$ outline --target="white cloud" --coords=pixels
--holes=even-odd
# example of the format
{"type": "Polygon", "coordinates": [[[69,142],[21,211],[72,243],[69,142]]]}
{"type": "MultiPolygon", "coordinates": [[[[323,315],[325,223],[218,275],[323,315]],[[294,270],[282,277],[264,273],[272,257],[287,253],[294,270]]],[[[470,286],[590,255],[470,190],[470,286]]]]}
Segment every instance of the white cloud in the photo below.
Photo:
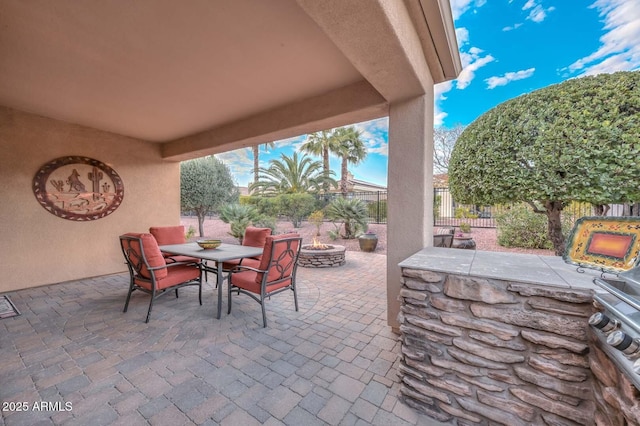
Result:
{"type": "Polygon", "coordinates": [[[503,86],[509,84],[510,82],[525,79],[530,77],[535,73],[535,68],[530,68],[526,70],[522,70],[515,72],[508,72],[501,76],[493,76],[485,80],[488,86],[488,89],[492,89],[499,86],[503,86]]]}
{"type": "Polygon", "coordinates": [[[546,8],[537,0],[528,0],[522,8],[523,12],[529,10],[527,18],[525,18],[537,23],[541,22],[545,20],[548,12],[555,10],[553,6],[546,8]]]}
{"type": "Polygon", "coordinates": [[[362,132],[361,137],[365,143],[368,152],[388,156],[388,117],[384,117],[379,119],[355,124],[356,129],[362,132]]]}
{"type": "Polygon", "coordinates": [[[476,71],[482,67],[495,60],[495,58],[489,54],[485,56],[481,56],[482,50],[476,47],[471,47],[468,52],[462,52],[460,53],[463,69],[456,80],[456,88],[461,90],[467,87],[475,77],[476,71]]]}
{"type": "Polygon", "coordinates": [[[593,75],[601,73],[610,73],[623,70],[632,70],[640,68],[640,8],[636,1],[624,0],[598,0],[589,7],[598,9],[600,15],[603,19],[605,33],[600,38],[601,45],[595,52],[572,63],[568,68],[571,72],[580,72],[580,75],[593,75]]]}
{"type": "Polygon", "coordinates": [[[456,20],[472,7],[477,8],[481,7],[486,4],[486,0],[451,0],[451,7],[454,20],[456,20]]]}
{"type": "Polygon", "coordinates": [[[511,31],[517,29],[523,25],[523,23],[517,23],[512,26],[507,26],[502,29],[502,31],[506,31],[504,32],[511,31]]]}
{"type": "Polygon", "coordinates": [[[308,135],[302,135],[294,137],[285,139],[276,142],[276,147],[282,147],[286,146],[291,145],[295,151],[299,151],[300,150],[300,146],[306,142],[308,138],[308,135]]]}
{"type": "Polygon", "coordinates": [[[252,148],[242,148],[237,150],[225,152],[220,154],[216,154],[215,157],[224,162],[229,168],[240,185],[246,185],[247,182],[253,180],[252,171],[253,173],[253,165],[252,148]]]}
{"type": "Polygon", "coordinates": [[[443,125],[444,118],[449,114],[441,110],[440,102],[446,99],[445,94],[451,90],[453,86],[452,81],[447,81],[434,86],[434,126],[439,127],[443,125]]]}
{"type": "Polygon", "coordinates": [[[467,29],[463,27],[459,28],[456,28],[456,37],[458,44],[459,48],[460,47],[467,43],[469,39],[469,33],[467,29]]]}
{"type": "MultiPolygon", "coordinates": [[[[355,129],[361,132],[361,138],[365,144],[369,153],[375,153],[388,156],[388,146],[387,142],[388,136],[388,117],[384,117],[379,119],[358,123],[351,124],[355,129]]],[[[308,134],[296,137],[277,142],[277,146],[282,145],[291,145],[295,151],[301,152],[301,146],[308,141],[308,134]]],[[[335,129],[328,129],[327,130],[332,131],[335,129]]]]}
{"type": "Polygon", "coordinates": [[[537,23],[541,22],[545,20],[547,16],[547,13],[552,11],[556,9],[554,7],[550,7],[546,9],[539,5],[538,5],[530,12],[527,18],[537,23]]]}

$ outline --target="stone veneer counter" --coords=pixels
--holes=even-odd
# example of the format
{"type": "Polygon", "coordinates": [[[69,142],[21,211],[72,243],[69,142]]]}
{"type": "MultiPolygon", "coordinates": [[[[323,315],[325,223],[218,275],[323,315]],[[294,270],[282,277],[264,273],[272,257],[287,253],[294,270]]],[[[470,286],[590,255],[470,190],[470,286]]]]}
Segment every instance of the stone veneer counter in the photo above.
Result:
{"type": "Polygon", "coordinates": [[[613,425],[636,425],[640,416],[640,399],[638,391],[603,354],[588,324],[588,318],[595,310],[592,299],[595,286],[591,280],[600,273],[589,269],[581,273],[558,257],[508,253],[460,250],[428,247],[400,263],[402,269],[401,308],[399,319],[402,338],[402,351],[399,369],[402,399],[409,405],[440,421],[461,425],[613,425]]]}
{"type": "Polygon", "coordinates": [[[400,268],[414,269],[511,281],[585,290],[593,290],[596,286],[592,283],[593,278],[599,276],[599,272],[587,269],[583,273],[577,272],[576,266],[565,263],[561,257],[499,252],[454,250],[434,247],[430,247],[422,250],[399,264],[400,268]]]}

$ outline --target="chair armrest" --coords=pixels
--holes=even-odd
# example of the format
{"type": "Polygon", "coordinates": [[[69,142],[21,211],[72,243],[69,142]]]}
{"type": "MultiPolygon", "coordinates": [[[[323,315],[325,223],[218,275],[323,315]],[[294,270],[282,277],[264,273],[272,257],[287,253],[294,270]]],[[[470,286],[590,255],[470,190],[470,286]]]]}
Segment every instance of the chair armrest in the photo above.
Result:
{"type": "Polygon", "coordinates": [[[191,265],[199,267],[200,264],[195,262],[171,262],[173,263],[168,263],[163,266],[153,267],[146,268],[150,271],[154,271],[156,270],[165,269],[171,267],[183,265],[191,265]]]}
{"type": "Polygon", "coordinates": [[[255,268],[247,266],[241,265],[239,265],[228,271],[231,273],[233,273],[250,270],[259,273],[266,273],[269,271],[267,270],[262,270],[255,268]]]}

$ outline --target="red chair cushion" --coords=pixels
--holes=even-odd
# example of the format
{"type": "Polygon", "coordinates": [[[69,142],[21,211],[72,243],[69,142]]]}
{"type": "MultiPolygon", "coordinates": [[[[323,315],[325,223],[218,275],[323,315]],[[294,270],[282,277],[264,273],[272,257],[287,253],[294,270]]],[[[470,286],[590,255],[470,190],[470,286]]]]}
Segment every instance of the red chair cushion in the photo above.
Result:
{"type": "MultiPolygon", "coordinates": [[[[271,258],[280,260],[278,262],[281,267],[285,267],[285,270],[273,267],[269,270],[267,282],[272,281],[290,273],[294,265],[292,256],[284,254],[284,253],[287,248],[287,244],[275,244],[276,241],[289,238],[298,238],[300,234],[295,233],[283,234],[275,236],[268,236],[266,240],[265,246],[261,260],[260,265],[257,269],[265,270],[269,269],[271,258]],[[272,254],[275,246],[276,252],[272,254]]],[[[295,252],[297,252],[299,241],[293,241],[290,248],[295,252]]],[[[261,283],[263,277],[263,273],[257,273],[255,279],[257,284],[261,283]]]]}
{"type": "MultiPolygon", "coordinates": [[[[170,267],[161,271],[165,271],[165,277],[156,281],[158,290],[160,290],[174,286],[181,283],[200,278],[200,269],[195,266],[185,265],[181,265],[180,266],[170,267]]],[[[136,279],[136,284],[149,290],[151,290],[151,282],[136,279]]],[[[159,271],[155,271],[157,276],[159,271]]]]}
{"type": "Polygon", "coordinates": [[[271,228],[266,228],[246,227],[243,240],[242,245],[246,246],[259,247],[264,247],[268,236],[271,235],[271,228]]]}
{"type": "Polygon", "coordinates": [[[152,227],[148,230],[155,238],[158,245],[181,244],[186,242],[184,226],[181,225],[177,226],[152,227]]]}
{"type": "Polygon", "coordinates": [[[234,259],[227,261],[223,262],[223,270],[230,270],[239,265],[246,266],[258,269],[260,265],[260,260],[251,258],[246,258],[242,259],[234,259]]]}
{"type": "MultiPolygon", "coordinates": [[[[141,239],[143,251],[150,268],[165,266],[166,264],[165,260],[159,248],[155,238],[150,233],[129,233],[125,235],[141,239]]],[[[151,273],[143,263],[139,272],[142,277],[151,279],[151,273]]],[[[168,273],[166,269],[160,269],[155,271],[156,280],[159,280],[166,277],[168,273]]],[[[131,247],[141,259],[142,255],[139,245],[136,241],[132,241],[131,247]]]]}
{"type": "MultiPolygon", "coordinates": [[[[252,292],[256,294],[261,294],[261,282],[256,282],[256,275],[263,275],[257,273],[253,271],[242,271],[244,272],[233,273],[231,279],[234,286],[239,287],[245,290],[252,292]]],[[[288,286],[291,284],[291,279],[290,279],[271,285],[267,285],[266,293],[288,286]]]]}

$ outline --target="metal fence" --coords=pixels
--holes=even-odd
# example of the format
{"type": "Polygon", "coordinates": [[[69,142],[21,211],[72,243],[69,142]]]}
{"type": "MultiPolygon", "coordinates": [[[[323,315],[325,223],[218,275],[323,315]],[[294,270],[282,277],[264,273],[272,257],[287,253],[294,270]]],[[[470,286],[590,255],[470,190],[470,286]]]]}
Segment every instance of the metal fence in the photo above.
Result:
{"type": "MultiPolygon", "coordinates": [[[[513,207],[513,204],[507,204],[488,206],[462,204],[455,201],[452,196],[448,188],[434,188],[434,226],[444,226],[459,227],[461,223],[467,223],[473,228],[493,228],[497,227],[495,217],[513,207]]],[[[584,216],[590,216],[595,214],[594,210],[591,204],[587,203],[578,203],[576,202],[571,204],[563,210],[563,216],[571,218],[573,223],[577,219],[584,216]]]]}
{"type": "MultiPolygon", "coordinates": [[[[362,200],[367,206],[369,217],[369,223],[383,224],[387,224],[387,191],[369,191],[367,192],[352,192],[347,194],[346,198],[362,200]]],[[[321,203],[323,208],[333,200],[338,197],[343,197],[343,194],[339,193],[327,193],[325,194],[318,194],[317,198],[321,203]]]]}

